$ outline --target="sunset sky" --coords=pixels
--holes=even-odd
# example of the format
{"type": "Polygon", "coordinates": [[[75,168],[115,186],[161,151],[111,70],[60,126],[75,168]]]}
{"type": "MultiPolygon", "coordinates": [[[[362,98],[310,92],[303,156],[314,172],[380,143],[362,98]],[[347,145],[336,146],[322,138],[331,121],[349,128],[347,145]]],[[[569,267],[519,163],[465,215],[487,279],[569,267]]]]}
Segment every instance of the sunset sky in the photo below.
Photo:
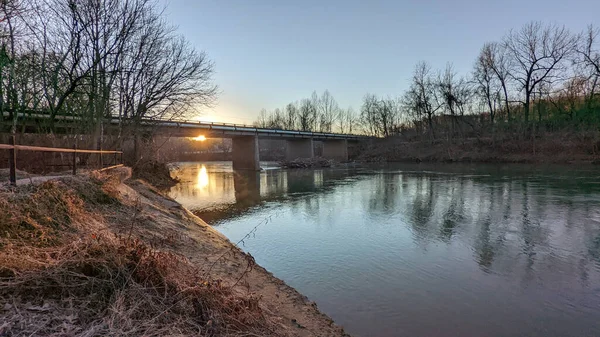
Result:
{"type": "Polygon", "coordinates": [[[415,64],[422,60],[428,61],[434,68],[442,68],[450,61],[460,74],[468,73],[483,43],[499,39],[512,28],[518,28],[531,20],[541,20],[565,25],[574,32],[579,32],[592,22],[599,26],[600,0],[547,1],[537,0],[478,1],[470,0],[446,1],[377,1],[337,0],[333,1],[199,0],[165,0],[166,12],[170,19],[198,50],[204,50],[216,64],[215,82],[221,89],[218,104],[214,109],[203,110],[201,120],[251,124],[262,107],[270,110],[309,96],[315,90],[320,93],[326,89],[332,93],[341,107],[353,106],[358,111],[363,96],[368,92],[385,96],[398,96],[406,89],[415,64]]]}

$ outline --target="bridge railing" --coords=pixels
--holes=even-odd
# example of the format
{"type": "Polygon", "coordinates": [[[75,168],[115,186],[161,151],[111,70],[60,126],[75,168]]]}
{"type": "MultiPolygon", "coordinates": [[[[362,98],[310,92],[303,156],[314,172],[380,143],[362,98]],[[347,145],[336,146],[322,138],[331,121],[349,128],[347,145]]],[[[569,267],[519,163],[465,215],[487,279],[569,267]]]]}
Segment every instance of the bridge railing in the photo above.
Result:
{"type": "MultiPolygon", "coordinates": [[[[253,131],[259,133],[266,133],[287,135],[300,135],[322,137],[354,139],[365,138],[373,138],[364,135],[329,132],[320,132],[278,128],[271,128],[259,127],[252,125],[232,123],[212,122],[197,120],[193,120],[182,118],[160,119],[149,119],[142,119],[138,122],[149,125],[163,123],[173,123],[177,125],[187,124],[207,126],[211,129],[217,129],[221,127],[226,128],[228,127],[233,128],[233,131],[253,131]]],[[[82,116],[66,115],[58,115],[54,117],[55,120],[70,123],[82,120],[82,116]]],[[[19,116],[27,118],[33,118],[46,119],[50,117],[46,114],[37,112],[33,112],[28,114],[18,113],[19,116]]],[[[116,116],[104,121],[110,124],[119,124],[129,119],[122,119],[116,116]]],[[[8,117],[6,111],[3,116],[8,117]]]]}
{"type": "Polygon", "coordinates": [[[297,135],[312,136],[320,137],[343,138],[355,139],[364,138],[371,138],[364,135],[338,133],[332,132],[321,132],[287,129],[273,128],[259,127],[252,125],[232,123],[211,122],[207,122],[199,120],[192,120],[180,118],[173,118],[175,119],[155,120],[148,120],[149,123],[174,123],[180,126],[183,124],[202,125],[209,126],[209,129],[213,129],[221,127],[229,127],[233,128],[232,131],[253,131],[259,133],[265,133],[297,135]]]}
{"type": "Polygon", "coordinates": [[[0,144],[0,150],[9,150],[9,180],[11,185],[16,185],[17,179],[17,152],[22,151],[50,152],[61,153],[72,153],[72,161],[70,165],[72,174],[76,176],[78,167],[77,158],[78,158],[77,154],[99,154],[99,165],[98,169],[100,171],[123,166],[123,152],[114,150],[100,150],[78,149],[76,145],[71,149],[65,148],[42,147],[38,146],[17,145],[15,141],[15,136],[10,136],[9,140],[9,144],[0,144]],[[104,155],[113,155],[112,162],[108,160],[108,166],[106,166],[103,159],[104,155]]]}

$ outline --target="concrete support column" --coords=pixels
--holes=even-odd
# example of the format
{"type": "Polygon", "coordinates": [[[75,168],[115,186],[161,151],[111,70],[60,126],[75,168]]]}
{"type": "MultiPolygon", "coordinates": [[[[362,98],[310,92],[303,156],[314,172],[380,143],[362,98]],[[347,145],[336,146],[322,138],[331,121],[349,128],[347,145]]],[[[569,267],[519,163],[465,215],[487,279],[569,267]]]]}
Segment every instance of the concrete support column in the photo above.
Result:
{"type": "Polygon", "coordinates": [[[258,137],[254,136],[240,136],[232,138],[232,152],[233,170],[252,170],[256,171],[260,170],[258,137]]]}
{"type": "Polygon", "coordinates": [[[329,140],[323,140],[323,157],[329,159],[333,159],[342,162],[348,162],[348,145],[346,139],[339,139],[329,140]]]}
{"type": "Polygon", "coordinates": [[[286,153],[286,160],[293,160],[299,158],[314,158],[314,152],[313,139],[294,139],[292,140],[287,140],[286,153]]]}

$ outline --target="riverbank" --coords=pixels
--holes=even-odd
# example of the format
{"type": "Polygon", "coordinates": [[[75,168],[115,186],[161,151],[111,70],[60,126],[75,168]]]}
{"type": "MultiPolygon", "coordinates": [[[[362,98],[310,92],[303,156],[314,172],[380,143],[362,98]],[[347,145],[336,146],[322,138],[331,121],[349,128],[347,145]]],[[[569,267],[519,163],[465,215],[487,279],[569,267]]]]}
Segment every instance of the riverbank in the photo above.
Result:
{"type": "Polygon", "coordinates": [[[0,308],[0,335],[116,335],[143,336],[184,335],[207,336],[345,336],[344,331],[318,310],[315,304],[255,263],[253,258],[236,247],[226,238],[173,200],[163,195],[144,181],[130,179],[131,170],[124,168],[107,175],[63,177],[37,184],[22,185],[16,188],[4,187],[0,190],[0,222],[4,225],[0,237],[0,296],[3,304],[0,308]]]}
{"type": "Polygon", "coordinates": [[[360,150],[356,160],[370,162],[467,162],[490,163],[525,163],[536,164],[541,163],[556,164],[587,163],[600,164],[600,142],[594,138],[584,137],[578,137],[571,135],[554,135],[541,138],[528,139],[508,138],[501,139],[483,138],[425,141],[407,141],[397,138],[382,139],[363,146],[360,150]]]}
{"type": "Polygon", "coordinates": [[[303,158],[299,158],[292,160],[287,160],[279,162],[280,167],[284,169],[311,169],[330,168],[339,163],[333,160],[320,157],[311,158],[307,159],[303,158]]]}

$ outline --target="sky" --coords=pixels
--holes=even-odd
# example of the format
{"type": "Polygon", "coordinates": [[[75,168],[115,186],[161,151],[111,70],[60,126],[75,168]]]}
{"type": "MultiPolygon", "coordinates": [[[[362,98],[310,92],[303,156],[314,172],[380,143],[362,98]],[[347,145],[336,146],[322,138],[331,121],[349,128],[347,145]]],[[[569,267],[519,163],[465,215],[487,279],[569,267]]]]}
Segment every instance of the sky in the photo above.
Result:
{"type": "Polygon", "coordinates": [[[581,32],[589,23],[600,27],[600,0],[437,0],[406,1],[398,0],[270,0],[163,0],[168,18],[196,49],[204,51],[215,64],[214,80],[221,90],[216,107],[201,110],[200,120],[252,124],[263,107],[269,110],[284,107],[287,103],[309,97],[314,90],[320,93],[328,89],[342,108],[352,107],[358,111],[365,93],[396,97],[407,89],[413,69],[419,61],[427,61],[435,69],[443,69],[449,61],[460,75],[469,73],[480,49],[485,42],[499,40],[512,29],[517,29],[528,22],[536,20],[564,25],[574,32],[581,32]]]}

